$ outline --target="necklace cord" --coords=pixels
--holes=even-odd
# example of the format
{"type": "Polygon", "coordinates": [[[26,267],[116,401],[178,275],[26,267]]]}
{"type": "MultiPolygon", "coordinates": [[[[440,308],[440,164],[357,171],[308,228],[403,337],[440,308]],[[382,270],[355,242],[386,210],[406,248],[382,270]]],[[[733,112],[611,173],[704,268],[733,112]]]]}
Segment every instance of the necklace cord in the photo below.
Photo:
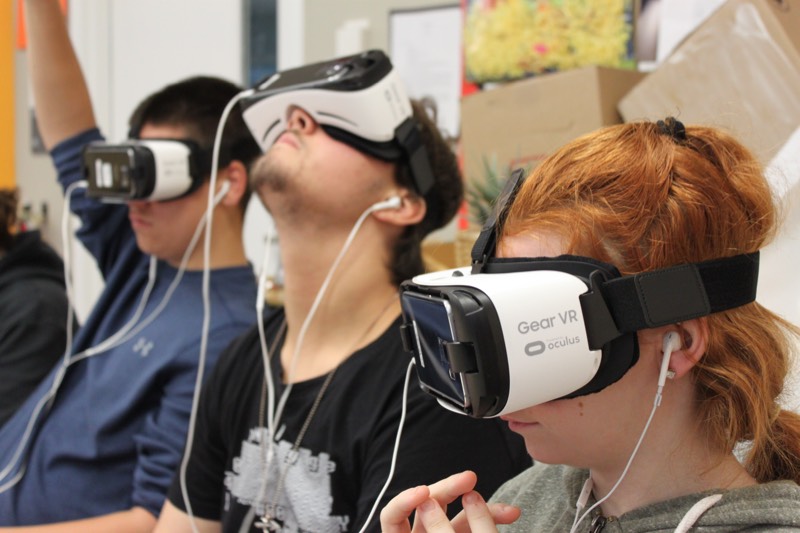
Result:
{"type": "Polygon", "coordinates": [[[296,366],[299,359],[299,355],[307,332],[320,304],[326,293],[334,274],[348,251],[354,239],[367,217],[376,209],[375,203],[364,211],[357,220],[350,232],[338,255],[333,262],[324,280],[320,287],[309,311],[301,326],[292,358],[289,371],[287,375],[287,387],[284,391],[279,401],[274,417],[274,425],[277,427],[290,392],[293,385],[296,366]]]}
{"type": "MultiPolygon", "coordinates": [[[[335,273],[367,217],[373,212],[379,209],[378,204],[373,204],[360,215],[327,273],[303,322],[299,332],[286,379],[287,384],[282,393],[274,412],[269,408],[267,425],[269,445],[267,449],[261,451],[264,456],[267,470],[273,456],[272,452],[275,440],[275,432],[280,424],[283,412],[294,383],[294,376],[301,349],[308,329],[325,295],[335,273]]],[[[269,366],[266,362],[271,358],[273,354],[263,352],[266,343],[261,342],[262,356],[265,362],[265,373],[266,391],[268,395],[267,402],[270,406],[274,405],[274,391],[269,366]]],[[[389,307],[397,295],[392,293],[392,298],[385,308],[375,319],[356,343],[356,347],[375,325],[389,307]]],[[[259,496],[254,502],[260,502],[265,496],[267,481],[265,472],[258,492],[259,496]]],[[[250,522],[255,513],[252,506],[242,524],[243,529],[250,522]]],[[[267,512],[276,506],[279,495],[276,487],[272,505],[267,506],[267,512]]],[[[260,527],[269,527],[270,516],[263,516],[260,527]]],[[[318,395],[319,402],[328,385],[325,385],[318,395]]],[[[285,477],[288,467],[293,463],[289,463],[280,477],[285,477]]],[[[312,409],[309,415],[315,414],[316,409],[312,409]]],[[[331,379],[335,369],[327,376],[331,379]]],[[[308,416],[305,425],[310,424],[308,416]]]]}
{"type": "MultiPolygon", "coordinates": [[[[316,396],[287,457],[286,464],[278,479],[272,500],[269,504],[265,504],[265,515],[260,518],[262,528],[267,526],[274,517],[277,506],[277,500],[282,491],[289,468],[295,463],[297,452],[327,390],[339,366],[337,364],[327,375],[316,396]]],[[[266,498],[267,474],[268,468],[274,457],[273,450],[275,443],[274,433],[268,431],[269,438],[268,448],[264,451],[263,444],[266,439],[261,440],[261,452],[262,480],[259,491],[259,498],[255,501],[260,501],[266,498]]],[[[392,294],[386,304],[347,352],[349,354],[354,352],[378,323],[395,300],[398,295],[392,294]]],[[[264,427],[267,390],[266,380],[262,386],[261,396],[259,404],[259,418],[261,426],[264,427]]],[[[272,357],[277,352],[277,347],[286,329],[286,323],[285,318],[269,349],[272,357]]],[[[255,516],[255,512],[244,523],[248,524],[255,516]]]]}

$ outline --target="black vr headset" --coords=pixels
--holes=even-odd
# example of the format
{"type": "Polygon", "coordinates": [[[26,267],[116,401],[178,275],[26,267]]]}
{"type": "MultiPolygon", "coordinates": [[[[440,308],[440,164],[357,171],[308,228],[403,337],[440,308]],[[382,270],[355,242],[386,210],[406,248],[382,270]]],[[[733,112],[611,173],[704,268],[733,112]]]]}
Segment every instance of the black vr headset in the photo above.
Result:
{"type": "Polygon", "coordinates": [[[551,258],[495,258],[496,239],[507,210],[524,178],[523,170],[517,170],[509,179],[472,250],[472,267],[423,274],[401,284],[402,334],[405,349],[413,353],[421,387],[450,410],[478,418],[496,416],[557,399],[575,397],[597,392],[621,378],[638,360],[637,330],[671,324],[744,305],[755,300],[759,258],[758,252],[694,264],[685,264],[623,277],[614,266],[588,258],[568,255],[551,258]]]}
{"type": "Polygon", "coordinates": [[[87,195],[108,202],[123,202],[133,200],[161,201],[174,199],[187,195],[198,188],[211,171],[211,150],[203,150],[192,140],[160,139],[133,139],[119,144],[100,142],[90,143],[83,151],[83,171],[87,184],[87,195]]]}
{"type": "Polygon", "coordinates": [[[309,114],[328,135],[369,155],[385,161],[408,160],[416,190],[421,196],[426,196],[434,184],[434,177],[416,122],[413,118],[410,101],[402,84],[388,57],[381,50],[373,50],[353,55],[334,59],[276,73],[257,84],[252,95],[242,99],[241,104],[245,121],[262,150],[266,151],[287,128],[289,109],[299,107],[309,114]]]}

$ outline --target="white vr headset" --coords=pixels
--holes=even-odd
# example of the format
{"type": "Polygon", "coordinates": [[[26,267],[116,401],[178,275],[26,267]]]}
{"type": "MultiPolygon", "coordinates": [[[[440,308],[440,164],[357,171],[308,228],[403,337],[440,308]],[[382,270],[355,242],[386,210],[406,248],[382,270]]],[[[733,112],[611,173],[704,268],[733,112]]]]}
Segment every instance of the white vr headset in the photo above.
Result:
{"type": "Polygon", "coordinates": [[[117,144],[98,142],[89,143],[83,152],[83,171],[87,184],[87,195],[108,202],[123,202],[133,200],[161,201],[174,199],[187,195],[199,187],[210,172],[211,162],[210,153],[199,148],[197,144],[189,140],[161,139],[130,140],[117,144]]]}
{"type": "Polygon", "coordinates": [[[417,192],[425,197],[433,185],[433,174],[413,116],[410,101],[402,84],[388,57],[378,49],[334,59],[276,73],[256,85],[254,94],[241,100],[244,120],[263,151],[267,151],[288,127],[287,123],[291,107],[299,107],[309,114],[330,136],[376,158],[388,161],[408,160],[417,192]]]}
{"type": "Polygon", "coordinates": [[[520,169],[513,174],[472,251],[473,266],[421,275],[401,284],[401,300],[404,323],[401,328],[405,349],[413,353],[421,387],[448,409],[475,417],[493,417],[560,398],[569,398],[597,392],[621,378],[638,360],[637,330],[676,323],[747,304],[756,298],[759,252],[694,264],[687,264],[622,277],[614,266],[588,258],[567,255],[554,258],[494,258],[497,230],[508,206],[525,176],[520,169]]]}

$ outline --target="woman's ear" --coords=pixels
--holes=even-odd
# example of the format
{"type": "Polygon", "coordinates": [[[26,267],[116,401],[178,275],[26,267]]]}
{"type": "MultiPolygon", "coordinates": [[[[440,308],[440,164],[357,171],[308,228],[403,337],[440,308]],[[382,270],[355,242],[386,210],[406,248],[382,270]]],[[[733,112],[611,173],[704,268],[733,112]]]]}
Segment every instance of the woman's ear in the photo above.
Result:
{"type": "Polygon", "coordinates": [[[677,324],[677,331],[680,337],[681,345],[679,349],[673,351],[670,358],[669,369],[674,372],[674,379],[678,379],[687,374],[700,360],[705,353],[707,348],[708,338],[709,333],[707,320],[704,318],[693,319],[677,324]]]}
{"type": "Polygon", "coordinates": [[[217,187],[220,187],[222,180],[227,180],[229,188],[227,192],[220,202],[220,204],[227,207],[238,206],[247,189],[248,181],[247,171],[245,166],[241,161],[235,160],[230,162],[223,172],[219,172],[217,187]]]}
{"type": "Polygon", "coordinates": [[[397,196],[401,199],[399,207],[379,210],[373,212],[372,215],[378,220],[385,223],[400,226],[407,226],[414,225],[423,220],[426,212],[426,203],[423,198],[408,189],[402,188],[389,194],[389,196],[397,196]]]}

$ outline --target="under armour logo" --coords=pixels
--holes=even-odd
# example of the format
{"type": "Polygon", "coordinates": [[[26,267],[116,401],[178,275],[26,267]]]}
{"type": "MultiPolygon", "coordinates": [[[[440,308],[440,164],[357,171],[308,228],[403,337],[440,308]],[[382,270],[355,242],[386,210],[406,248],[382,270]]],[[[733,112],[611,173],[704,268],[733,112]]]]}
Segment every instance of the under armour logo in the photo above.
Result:
{"type": "Polygon", "coordinates": [[[133,347],[133,351],[139,353],[142,357],[146,357],[149,353],[154,347],[154,343],[152,341],[148,341],[142,337],[137,341],[133,347]]]}

